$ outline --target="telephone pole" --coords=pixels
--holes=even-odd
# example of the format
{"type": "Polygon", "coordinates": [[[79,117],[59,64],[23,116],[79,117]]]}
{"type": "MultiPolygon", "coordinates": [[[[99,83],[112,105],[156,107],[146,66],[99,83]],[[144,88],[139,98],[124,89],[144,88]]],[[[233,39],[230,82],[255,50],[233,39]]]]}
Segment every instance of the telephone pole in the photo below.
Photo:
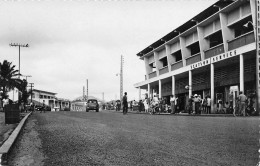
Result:
{"type": "Polygon", "coordinates": [[[18,77],[20,80],[20,47],[29,47],[29,44],[22,44],[14,43],[10,43],[12,44],[8,44],[12,47],[16,47],[16,45],[19,49],[19,73],[18,77]]]}
{"type": "Polygon", "coordinates": [[[121,54],[121,59],[120,72],[120,100],[122,100],[123,96],[123,67],[124,59],[122,55],[121,54]]]}
{"type": "Polygon", "coordinates": [[[86,96],[87,94],[86,99],[87,101],[88,99],[88,78],[86,81],[86,96]]]}
{"type": "Polygon", "coordinates": [[[34,83],[28,83],[31,85],[29,86],[31,89],[31,103],[32,101],[32,93],[33,95],[32,90],[33,86],[34,88],[34,83]]]}

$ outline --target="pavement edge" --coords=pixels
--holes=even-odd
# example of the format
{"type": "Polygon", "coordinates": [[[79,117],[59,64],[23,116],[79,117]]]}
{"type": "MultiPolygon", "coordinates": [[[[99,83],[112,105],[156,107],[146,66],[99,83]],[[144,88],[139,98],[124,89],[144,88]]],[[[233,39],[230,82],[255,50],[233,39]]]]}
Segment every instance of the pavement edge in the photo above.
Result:
{"type": "Polygon", "coordinates": [[[31,112],[25,116],[20,122],[19,124],[12,133],[9,137],[0,148],[0,166],[6,165],[7,163],[8,153],[15,141],[20,132],[24,125],[27,119],[31,114],[31,112]]]}

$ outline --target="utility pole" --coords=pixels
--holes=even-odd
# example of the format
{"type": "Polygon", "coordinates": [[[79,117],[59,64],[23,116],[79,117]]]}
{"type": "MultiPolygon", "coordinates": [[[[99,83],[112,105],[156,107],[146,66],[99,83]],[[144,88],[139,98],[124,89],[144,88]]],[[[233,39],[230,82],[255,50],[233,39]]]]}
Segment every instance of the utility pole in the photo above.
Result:
{"type": "Polygon", "coordinates": [[[102,94],[102,99],[104,103],[104,91],[102,94]]]}
{"type": "Polygon", "coordinates": [[[32,97],[33,93],[32,92],[32,88],[34,87],[34,83],[28,83],[31,85],[29,86],[31,89],[31,103],[32,101],[32,97]]]}
{"type": "Polygon", "coordinates": [[[83,96],[82,100],[85,101],[86,100],[85,91],[85,87],[83,85],[83,96]]]}
{"type": "Polygon", "coordinates": [[[26,77],[26,81],[27,81],[27,77],[33,77],[30,75],[21,75],[22,77],[26,77]]]}
{"type": "Polygon", "coordinates": [[[21,74],[20,69],[20,47],[29,47],[29,44],[24,44],[10,43],[12,44],[8,44],[12,47],[13,46],[14,47],[18,46],[19,48],[19,74],[18,78],[20,79],[20,72],[21,74]]]}
{"type": "Polygon", "coordinates": [[[86,86],[87,90],[86,88],[86,93],[87,97],[86,95],[86,100],[88,100],[88,78],[86,81],[86,86]]]}
{"type": "Polygon", "coordinates": [[[122,100],[123,96],[123,67],[124,59],[122,55],[121,54],[121,59],[120,72],[120,100],[122,100]]]}

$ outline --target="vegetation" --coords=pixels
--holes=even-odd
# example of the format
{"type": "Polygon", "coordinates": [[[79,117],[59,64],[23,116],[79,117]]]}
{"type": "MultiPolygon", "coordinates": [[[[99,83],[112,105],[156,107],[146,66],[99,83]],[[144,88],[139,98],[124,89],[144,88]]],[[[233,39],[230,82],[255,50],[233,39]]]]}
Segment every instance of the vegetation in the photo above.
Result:
{"type": "Polygon", "coordinates": [[[22,102],[27,102],[27,100],[30,94],[31,93],[27,91],[27,84],[28,84],[26,80],[23,80],[19,79],[19,75],[18,70],[15,69],[15,65],[12,65],[12,62],[7,62],[9,61],[5,60],[1,63],[0,61],[0,94],[2,99],[7,99],[9,96],[7,94],[9,91],[15,89],[13,88],[17,88],[21,93],[19,97],[20,101],[17,102],[21,102],[22,99],[24,101],[22,102]]]}

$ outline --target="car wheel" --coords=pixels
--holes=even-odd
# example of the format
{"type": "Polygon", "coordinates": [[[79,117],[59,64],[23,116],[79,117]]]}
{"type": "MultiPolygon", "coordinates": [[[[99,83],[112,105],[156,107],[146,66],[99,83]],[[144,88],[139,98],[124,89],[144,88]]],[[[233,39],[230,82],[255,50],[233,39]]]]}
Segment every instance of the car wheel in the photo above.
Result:
{"type": "Polygon", "coordinates": [[[96,112],[99,112],[99,109],[96,109],[96,112]]]}
{"type": "Polygon", "coordinates": [[[86,111],[87,112],[89,112],[88,108],[86,111]]]}

